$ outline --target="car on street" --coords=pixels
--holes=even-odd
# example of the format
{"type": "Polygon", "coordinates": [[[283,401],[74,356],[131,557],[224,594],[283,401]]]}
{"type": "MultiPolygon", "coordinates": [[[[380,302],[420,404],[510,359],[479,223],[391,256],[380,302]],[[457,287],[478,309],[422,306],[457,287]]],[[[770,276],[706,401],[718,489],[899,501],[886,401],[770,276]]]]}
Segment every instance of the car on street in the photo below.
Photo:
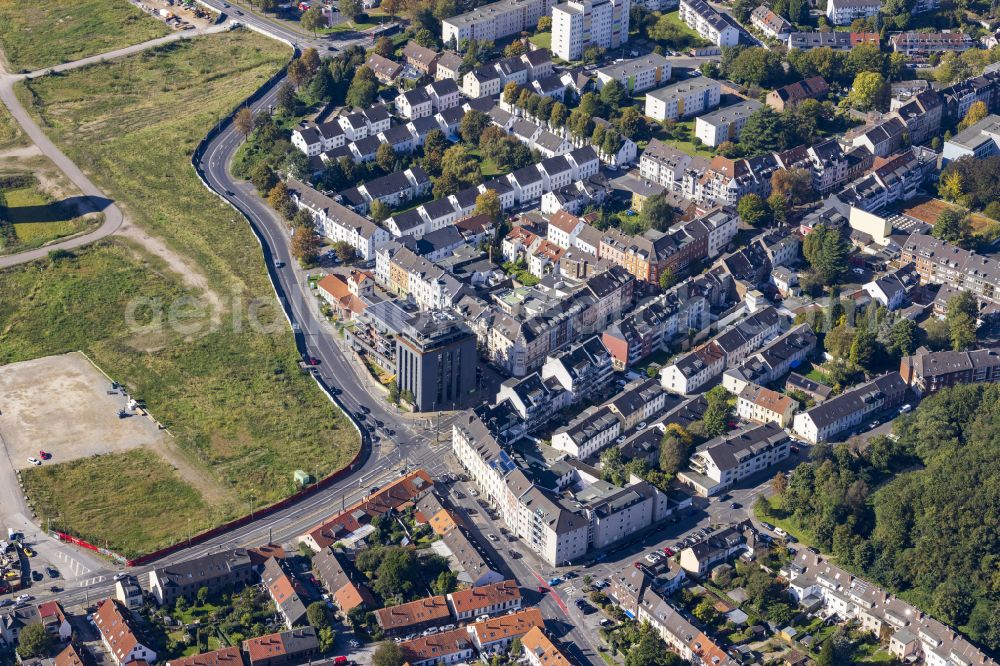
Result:
{"type": "Polygon", "coordinates": [[[277,260],[276,259],[273,263],[274,266],[277,270],[285,266],[284,262],[277,260]]]}
{"type": "Polygon", "coordinates": [[[119,572],[114,575],[113,578],[114,581],[118,581],[123,579],[129,576],[129,574],[125,572],[119,572]]]}
{"type": "Polygon", "coordinates": [[[376,493],[380,490],[380,486],[374,486],[369,489],[369,495],[375,494],[376,493]]]}
{"type": "Polygon", "coordinates": [[[773,531],[775,529],[773,525],[769,523],[765,522],[762,521],[761,524],[765,529],[773,531]]]}
{"type": "Polygon", "coordinates": [[[49,591],[55,593],[64,591],[63,590],[63,588],[57,585],[54,585],[50,586],[49,591]]]}
{"type": "Polygon", "coordinates": [[[473,489],[469,491],[469,494],[473,497],[478,497],[479,494],[477,490],[475,489],[473,489]]]}
{"type": "Polygon", "coordinates": [[[43,574],[40,571],[34,570],[31,573],[31,579],[36,582],[41,582],[44,578],[43,574]]]}
{"type": "Polygon", "coordinates": [[[554,586],[558,585],[562,583],[562,579],[559,577],[555,577],[550,579],[549,578],[548,585],[550,586],[554,586]]]}
{"type": "Polygon", "coordinates": [[[15,603],[25,603],[34,600],[33,596],[29,594],[22,594],[15,598],[15,603]]]}
{"type": "Polygon", "coordinates": [[[30,557],[34,557],[36,554],[32,549],[27,546],[22,546],[22,550],[25,556],[30,557]]]}
{"type": "Polygon", "coordinates": [[[59,577],[59,572],[54,567],[50,566],[46,566],[45,571],[48,576],[52,578],[56,578],[59,577]]]}
{"type": "Polygon", "coordinates": [[[730,504],[730,509],[734,509],[733,510],[741,508],[741,504],[734,502],[730,504]]]}
{"type": "Polygon", "coordinates": [[[38,459],[34,457],[28,457],[27,460],[28,463],[36,466],[41,465],[41,461],[38,459]]]}
{"type": "Polygon", "coordinates": [[[512,549],[508,550],[508,555],[513,559],[518,559],[522,556],[521,555],[520,553],[512,549]]]}
{"type": "Polygon", "coordinates": [[[490,541],[493,542],[499,542],[499,539],[496,535],[492,534],[488,534],[487,536],[490,541]]]}
{"type": "Polygon", "coordinates": [[[775,527],[773,530],[775,534],[776,534],[781,537],[787,537],[788,533],[783,529],[779,527],[775,527]]]}

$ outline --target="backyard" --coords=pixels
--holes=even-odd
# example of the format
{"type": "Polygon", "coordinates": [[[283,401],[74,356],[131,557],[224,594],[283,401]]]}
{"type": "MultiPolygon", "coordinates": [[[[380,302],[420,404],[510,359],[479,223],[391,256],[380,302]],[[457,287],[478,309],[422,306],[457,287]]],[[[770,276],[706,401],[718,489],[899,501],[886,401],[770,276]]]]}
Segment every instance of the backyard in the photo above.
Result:
{"type": "Polygon", "coordinates": [[[694,128],[695,124],[693,120],[666,123],[667,127],[662,124],[650,123],[653,137],[689,155],[711,159],[714,155],[714,151],[700,142],[695,143],[694,128]]]}
{"type": "Polygon", "coordinates": [[[35,70],[128,46],[166,35],[171,31],[163,22],[148,15],[125,0],[52,0],[48,2],[31,2],[27,0],[0,0],[0,47],[11,72],[35,70]]]}
{"type": "MultiPolygon", "coordinates": [[[[197,529],[246,512],[249,500],[262,507],[295,491],[293,472],[301,468],[320,478],[345,465],[358,451],[357,433],[298,366],[298,354],[267,279],[260,249],[245,220],[203,188],[191,166],[189,154],[211,126],[277,70],[289,56],[285,47],[253,33],[239,31],[171,44],[132,57],[22,84],[17,91],[53,140],[105,190],[143,231],[163,240],[178,261],[201,276],[201,289],[185,283],[175,266],[120,241],[78,253],[76,258],[25,266],[0,273],[0,291],[13,296],[0,302],[0,362],[9,362],[83,348],[99,366],[124,383],[174,435],[180,449],[217,481],[214,501],[193,514],[197,529]],[[125,320],[138,295],[143,325],[167,308],[188,307],[201,315],[197,330],[159,325],[131,329],[125,320]],[[246,309],[254,307],[263,326],[250,326],[246,309]]],[[[128,523],[158,522],[160,530],[132,541],[119,531],[142,529],[105,520],[110,546],[146,551],[183,537],[189,527],[182,507],[166,501],[155,506],[139,503],[151,512],[128,523]]],[[[86,507],[39,502],[40,513],[62,510],[64,523],[88,525],[86,507]]],[[[135,483],[135,491],[115,495],[124,510],[142,490],[141,480],[125,475],[122,484],[135,483]]],[[[55,486],[47,496],[52,499],[65,489],[55,486]]]]}

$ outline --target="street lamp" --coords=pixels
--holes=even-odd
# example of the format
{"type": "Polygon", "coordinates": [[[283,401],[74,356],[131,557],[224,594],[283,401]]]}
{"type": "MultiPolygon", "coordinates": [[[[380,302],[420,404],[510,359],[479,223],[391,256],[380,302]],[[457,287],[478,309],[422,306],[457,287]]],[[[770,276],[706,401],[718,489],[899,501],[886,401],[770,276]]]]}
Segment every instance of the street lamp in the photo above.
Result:
{"type": "Polygon", "coordinates": [[[253,494],[250,494],[249,498],[250,512],[250,517],[252,521],[254,518],[254,502],[256,498],[253,494]]]}

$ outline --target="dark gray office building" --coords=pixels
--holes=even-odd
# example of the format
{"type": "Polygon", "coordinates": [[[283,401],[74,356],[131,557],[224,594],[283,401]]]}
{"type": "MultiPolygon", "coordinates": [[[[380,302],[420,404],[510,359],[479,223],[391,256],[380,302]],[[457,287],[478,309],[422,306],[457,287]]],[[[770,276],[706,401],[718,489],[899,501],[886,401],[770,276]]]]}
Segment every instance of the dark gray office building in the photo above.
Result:
{"type": "Polygon", "coordinates": [[[417,314],[405,324],[397,339],[396,352],[397,383],[400,392],[408,391],[412,393],[417,411],[432,411],[455,408],[475,389],[477,356],[476,335],[453,314],[438,312],[417,314]]]}

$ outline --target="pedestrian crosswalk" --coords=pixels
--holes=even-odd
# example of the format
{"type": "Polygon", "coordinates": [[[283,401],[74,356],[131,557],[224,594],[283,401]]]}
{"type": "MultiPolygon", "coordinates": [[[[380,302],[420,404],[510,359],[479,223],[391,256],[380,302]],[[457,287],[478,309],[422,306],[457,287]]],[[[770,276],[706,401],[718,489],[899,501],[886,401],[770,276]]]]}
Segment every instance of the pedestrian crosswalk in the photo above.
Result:
{"type": "Polygon", "coordinates": [[[102,583],[107,580],[107,576],[100,576],[92,577],[78,582],[78,587],[81,588],[89,587],[98,584],[102,583]]]}

